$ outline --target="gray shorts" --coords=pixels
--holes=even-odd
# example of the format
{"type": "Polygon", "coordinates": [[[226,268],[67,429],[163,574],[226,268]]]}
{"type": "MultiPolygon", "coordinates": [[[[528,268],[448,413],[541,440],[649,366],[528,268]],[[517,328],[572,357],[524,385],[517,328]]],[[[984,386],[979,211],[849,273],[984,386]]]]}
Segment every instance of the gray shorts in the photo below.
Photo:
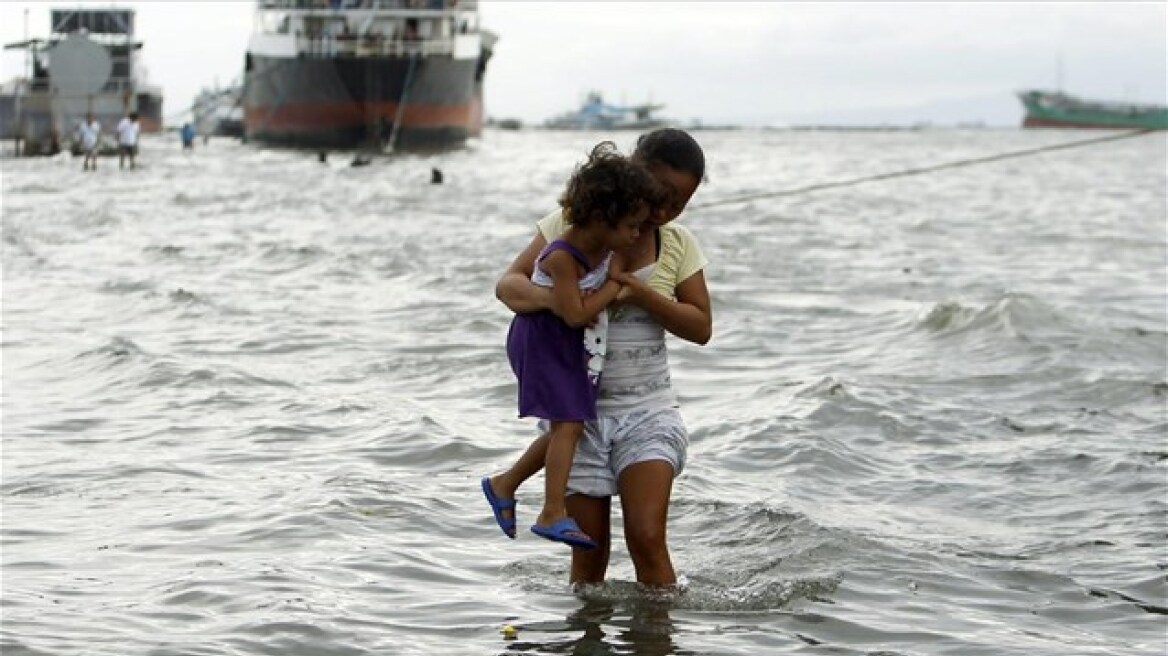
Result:
{"type": "MultiPolygon", "coordinates": [[[[568,483],[568,493],[597,497],[614,496],[618,494],[617,481],[622,471],[630,465],[648,461],[661,460],[668,462],[673,468],[675,477],[684,469],[688,444],[688,433],[678,409],[673,407],[634,411],[628,414],[612,416],[600,415],[596,422],[586,422],[584,432],[577,446],[568,483]]],[[[540,430],[546,430],[547,423],[540,421],[540,430]]]]}

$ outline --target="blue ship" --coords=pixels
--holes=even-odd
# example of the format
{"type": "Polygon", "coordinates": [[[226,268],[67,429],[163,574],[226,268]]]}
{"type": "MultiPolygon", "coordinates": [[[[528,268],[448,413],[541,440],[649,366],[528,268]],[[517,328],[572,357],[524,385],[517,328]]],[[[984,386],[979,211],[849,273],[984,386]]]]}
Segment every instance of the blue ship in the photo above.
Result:
{"type": "Polygon", "coordinates": [[[607,104],[599,92],[591,91],[579,109],[552,118],[545,122],[546,127],[556,129],[583,130],[599,130],[620,129],[643,130],[663,126],[667,122],[652,115],[654,111],[664,108],[662,104],[645,104],[626,106],[607,104]]]}

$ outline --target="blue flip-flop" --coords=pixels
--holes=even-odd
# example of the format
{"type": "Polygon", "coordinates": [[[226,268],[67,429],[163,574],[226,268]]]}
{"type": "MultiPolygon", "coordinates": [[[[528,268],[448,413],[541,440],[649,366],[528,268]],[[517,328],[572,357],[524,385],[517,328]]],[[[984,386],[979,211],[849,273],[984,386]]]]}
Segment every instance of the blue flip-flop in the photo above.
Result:
{"type": "Polygon", "coordinates": [[[589,550],[597,547],[596,543],[586,534],[580,528],[574,519],[570,517],[565,517],[548,526],[536,524],[531,526],[531,531],[536,534],[549,540],[563,543],[573,547],[589,550]]]}
{"type": "Polygon", "coordinates": [[[499,497],[492,490],[489,477],[484,477],[481,481],[482,490],[491,507],[496,521],[501,530],[511,539],[516,539],[516,523],[515,516],[516,500],[499,497]],[[511,510],[511,518],[505,517],[502,512],[506,510],[511,510]]]}

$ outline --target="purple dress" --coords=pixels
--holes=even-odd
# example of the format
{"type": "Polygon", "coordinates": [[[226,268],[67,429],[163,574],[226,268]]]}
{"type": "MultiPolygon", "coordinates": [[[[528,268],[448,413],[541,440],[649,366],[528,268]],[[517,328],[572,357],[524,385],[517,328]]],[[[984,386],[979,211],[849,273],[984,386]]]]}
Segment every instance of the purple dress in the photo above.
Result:
{"type": "MultiPolygon", "coordinates": [[[[520,417],[532,416],[551,421],[587,421],[596,419],[597,384],[595,374],[590,375],[588,365],[591,356],[585,346],[585,328],[572,328],[549,309],[538,312],[519,314],[512,319],[507,339],[507,352],[512,369],[518,379],[518,408],[520,417]]],[[[537,257],[533,281],[546,287],[551,280],[539,268],[539,263],[556,249],[568,251],[588,273],[581,279],[581,288],[596,288],[607,279],[608,258],[590,271],[588,259],[575,247],[563,240],[553,240],[537,257]]]]}

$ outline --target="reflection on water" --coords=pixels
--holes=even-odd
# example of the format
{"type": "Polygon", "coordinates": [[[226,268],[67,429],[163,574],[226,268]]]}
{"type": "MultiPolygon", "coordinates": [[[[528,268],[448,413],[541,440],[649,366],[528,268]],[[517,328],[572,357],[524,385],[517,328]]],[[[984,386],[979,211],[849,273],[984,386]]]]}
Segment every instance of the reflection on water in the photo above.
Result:
{"type": "Polygon", "coordinates": [[[671,618],[671,604],[667,601],[649,596],[632,597],[621,603],[600,599],[590,599],[586,593],[582,597],[583,605],[571,613],[561,622],[536,622],[515,627],[519,630],[518,638],[507,645],[505,653],[565,654],[607,656],[625,655],[632,656],[685,656],[696,653],[680,647],[673,639],[676,629],[671,618]],[[552,636],[534,639],[532,633],[552,636]]]}

